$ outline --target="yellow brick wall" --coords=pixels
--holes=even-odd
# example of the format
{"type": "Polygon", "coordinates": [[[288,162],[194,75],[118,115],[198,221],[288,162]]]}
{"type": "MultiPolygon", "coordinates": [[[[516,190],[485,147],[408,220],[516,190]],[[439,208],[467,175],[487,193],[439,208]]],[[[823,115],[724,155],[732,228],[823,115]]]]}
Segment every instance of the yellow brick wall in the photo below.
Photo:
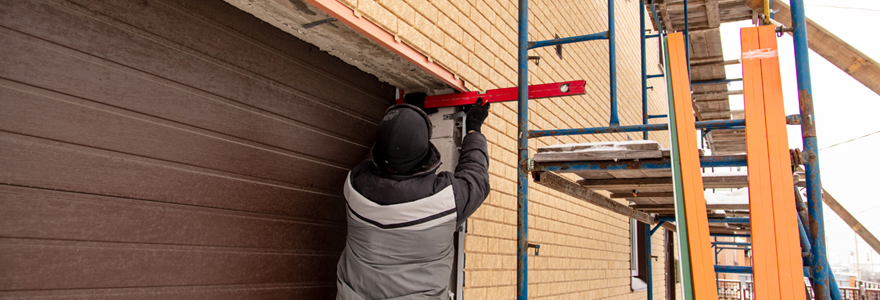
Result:
{"type": "MultiPolygon", "coordinates": [[[[629,222],[626,218],[530,182],[529,211],[530,241],[541,245],[540,256],[530,256],[529,290],[531,299],[645,299],[647,293],[631,293],[630,288],[629,253],[629,222]]],[[[400,42],[410,45],[464,80],[467,89],[480,91],[517,85],[517,2],[508,0],[339,0],[359,14],[395,35],[400,42]]],[[[489,142],[491,186],[493,190],[483,206],[469,219],[465,244],[465,299],[514,299],[516,291],[516,152],[517,120],[516,103],[494,104],[483,130],[489,142]]],[[[529,55],[541,55],[540,65],[530,64],[530,84],[585,79],[587,95],[530,101],[530,129],[551,129],[607,126],[609,118],[609,60],[607,40],[564,45],[563,59],[559,59],[552,47],[532,50],[529,55]]],[[[603,1],[574,1],[547,0],[530,2],[529,40],[542,40],[607,31],[607,3],[603,1]]],[[[641,124],[641,110],[638,1],[616,1],[618,94],[621,125],[641,124]]],[[[538,147],[556,144],[642,139],[641,133],[561,137],[548,137],[530,140],[530,154],[538,147]]],[[[653,240],[653,255],[659,257],[654,262],[655,299],[662,299],[665,294],[663,237],[659,233],[653,240]]],[[[666,114],[666,86],[663,79],[649,79],[649,114],[666,114]]],[[[648,74],[660,73],[655,39],[648,42],[648,74]]],[[[668,135],[663,132],[651,132],[651,138],[668,147],[668,135]]],[[[666,121],[656,118],[652,123],[666,121]]]]}

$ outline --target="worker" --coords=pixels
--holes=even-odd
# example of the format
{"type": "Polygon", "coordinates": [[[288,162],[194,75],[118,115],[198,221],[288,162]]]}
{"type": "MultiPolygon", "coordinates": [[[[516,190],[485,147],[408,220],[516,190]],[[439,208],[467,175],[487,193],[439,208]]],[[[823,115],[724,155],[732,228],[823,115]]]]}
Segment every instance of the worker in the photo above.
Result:
{"type": "MultiPolygon", "coordinates": [[[[489,104],[477,103],[466,114],[466,133],[461,146],[461,154],[454,172],[436,172],[440,164],[440,153],[430,142],[432,126],[427,114],[416,105],[406,104],[394,105],[387,110],[377,129],[376,140],[369,157],[351,170],[344,184],[348,229],[346,244],[337,266],[337,299],[450,299],[448,287],[454,259],[453,233],[484,202],[490,191],[488,168],[489,162],[486,137],[480,132],[482,124],[488,115],[489,104]]],[[[407,103],[424,104],[424,94],[406,95],[407,103]]]]}

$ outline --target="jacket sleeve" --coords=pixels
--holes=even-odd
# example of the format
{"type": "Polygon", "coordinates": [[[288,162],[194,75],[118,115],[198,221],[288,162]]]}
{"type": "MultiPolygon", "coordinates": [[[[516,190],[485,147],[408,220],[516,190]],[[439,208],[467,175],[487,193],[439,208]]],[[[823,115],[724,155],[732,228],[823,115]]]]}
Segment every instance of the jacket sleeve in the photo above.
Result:
{"type": "Polygon", "coordinates": [[[457,217],[457,225],[459,226],[471,215],[477,210],[487,197],[490,191],[489,177],[488,170],[489,160],[487,148],[487,142],[485,136],[478,132],[472,132],[467,134],[463,140],[461,154],[452,179],[453,189],[455,193],[455,197],[457,217]]]}

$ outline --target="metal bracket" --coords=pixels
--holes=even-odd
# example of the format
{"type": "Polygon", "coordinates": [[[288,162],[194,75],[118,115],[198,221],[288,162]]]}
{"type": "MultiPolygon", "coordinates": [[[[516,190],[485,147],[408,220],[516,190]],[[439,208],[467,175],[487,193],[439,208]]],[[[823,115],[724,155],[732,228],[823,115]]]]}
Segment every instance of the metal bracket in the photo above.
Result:
{"type": "Polygon", "coordinates": [[[538,65],[539,67],[541,56],[528,56],[527,59],[530,60],[534,60],[537,67],[538,65]]]}
{"type": "MultiPolygon", "coordinates": [[[[559,44],[555,46],[555,49],[556,53],[560,60],[564,59],[563,58],[563,53],[562,44],[559,44]]],[[[560,38],[558,34],[555,34],[555,38],[558,39],[560,38]]]]}
{"type": "Polygon", "coordinates": [[[443,115],[443,120],[449,120],[461,118],[467,115],[466,114],[466,113],[462,111],[461,111],[450,114],[447,114],[443,115]]]}
{"type": "Polygon", "coordinates": [[[539,256],[539,252],[540,246],[541,245],[537,244],[528,243],[527,247],[530,248],[535,248],[535,256],[539,256]]]}
{"type": "Polygon", "coordinates": [[[329,18],[313,22],[302,25],[303,30],[304,29],[307,29],[320,25],[327,23],[333,22],[338,20],[337,19],[332,17],[330,18],[329,18]]]}

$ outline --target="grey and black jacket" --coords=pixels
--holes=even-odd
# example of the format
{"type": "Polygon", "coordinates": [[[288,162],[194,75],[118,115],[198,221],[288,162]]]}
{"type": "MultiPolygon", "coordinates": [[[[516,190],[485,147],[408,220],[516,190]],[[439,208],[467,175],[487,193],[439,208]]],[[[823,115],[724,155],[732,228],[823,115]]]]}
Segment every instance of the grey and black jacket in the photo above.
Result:
{"type": "Polygon", "coordinates": [[[488,169],[487,141],[480,132],[473,132],[466,135],[462,144],[462,153],[454,173],[446,172],[434,173],[439,166],[439,153],[433,153],[413,175],[393,175],[380,171],[369,158],[354,168],[347,178],[344,189],[347,206],[348,233],[346,245],[338,263],[337,275],[338,299],[448,299],[448,284],[454,259],[453,242],[453,232],[483,203],[490,191],[488,169]]]}

